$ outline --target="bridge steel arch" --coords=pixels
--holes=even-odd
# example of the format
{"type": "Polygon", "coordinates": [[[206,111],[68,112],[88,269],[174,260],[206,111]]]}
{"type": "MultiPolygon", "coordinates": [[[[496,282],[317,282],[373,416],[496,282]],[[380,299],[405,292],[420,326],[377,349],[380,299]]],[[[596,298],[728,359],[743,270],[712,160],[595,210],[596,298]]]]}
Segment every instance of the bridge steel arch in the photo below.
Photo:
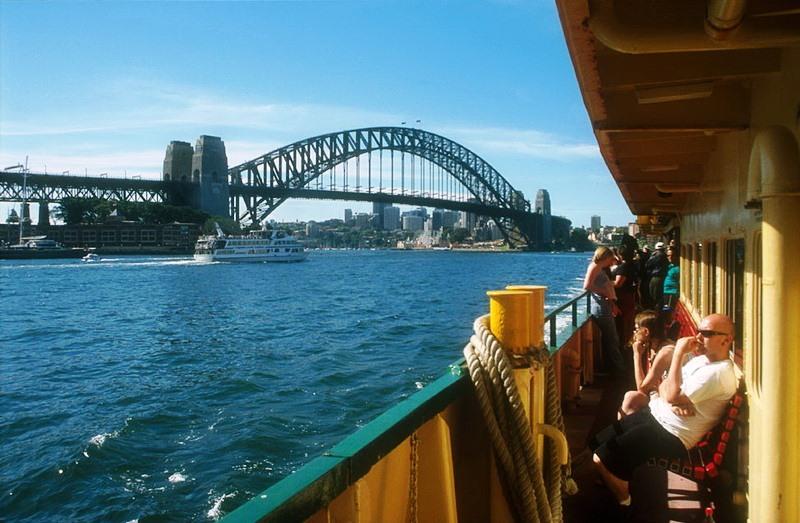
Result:
{"type": "Polygon", "coordinates": [[[260,222],[290,197],[352,199],[393,203],[412,203],[430,199],[417,199],[402,195],[383,192],[320,194],[327,192],[303,189],[313,181],[338,165],[365,154],[381,150],[408,153],[422,158],[440,166],[459,182],[475,199],[471,202],[454,202],[446,200],[430,200],[440,207],[462,210],[493,217],[504,237],[511,246],[533,246],[536,240],[534,215],[530,212],[530,203],[491,165],[469,149],[440,135],[414,128],[400,127],[376,127],[342,131],[305,139],[277,149],[258,158],[230,168],[231,216],[240,221],[260,222]]]}

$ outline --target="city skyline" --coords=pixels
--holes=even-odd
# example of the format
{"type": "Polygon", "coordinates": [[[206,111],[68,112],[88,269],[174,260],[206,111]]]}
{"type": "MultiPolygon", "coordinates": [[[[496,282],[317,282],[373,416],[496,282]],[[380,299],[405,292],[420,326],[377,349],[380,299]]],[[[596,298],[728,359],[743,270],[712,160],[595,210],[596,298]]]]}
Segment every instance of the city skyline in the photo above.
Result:
{"type": "MultiPolygon", "coordinates": [[[[9,2],[0,3],[0,161],[6,166],[23,162],[28,155],[30,170],[160,178],[165,149],[171,140],[192,142],[203,133],[224,139],[232,166],[298,140],[343,129],[406,124],[440,134],[467,147],[491,164],[533,203],[538,188],[547,187],[553,202],[553,213],[567,217],[576,225],[588,225],[590,214],[602,214],[608,222],[627,223],[632,218],[599,153],[558,27],[555,6],[538,2],[485,2],[456,6],[434,3],[289,2],[177,3],[9,2]],[[202,14],[192,31],[179,31],[189,5],[202,14]],[[402,46],[380,45],[396,35],[404,35],[402,46]],[[271,20],[282,20],[267,35],[261,28],[271,20]]],[[[275,218],[309,220],[339,214],[345,206],[366,211],[371,204],[293,200],[276,209],[275,218]]]]}

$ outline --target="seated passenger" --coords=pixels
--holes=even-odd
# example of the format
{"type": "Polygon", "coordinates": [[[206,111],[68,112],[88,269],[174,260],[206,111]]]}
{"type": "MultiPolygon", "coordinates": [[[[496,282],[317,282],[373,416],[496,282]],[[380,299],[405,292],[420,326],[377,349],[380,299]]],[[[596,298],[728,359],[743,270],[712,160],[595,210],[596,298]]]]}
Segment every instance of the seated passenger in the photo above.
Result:
{"type": "Polygon", "coordinates": [[[632,355],[636,390],[627,392],[624,397],[622,405],[618,413],[619,419],[649,405],[650,395],[656,393],[659,386],[666,375],[673,355],[674,341],[665,337],[661,319],[655,311],[647,310],[636,315],[632,347],[632,355]]]}
{"type": "Polygon", "coordinates": [[[652,457],[682,458],[721,418],[731,397],[735,394],[738,380],[729,354],[733,340],[733,322],[725,315],[713,314],[702,319],[696,336],[680,338],[674,348],[667,376],[658,387],[658,394],[650,398],[650,408],[639,410],[619,420],[596,435],[590,444],[594,462],[605,483],[622,506],[631,502],[628,484],[634,470],[652,457]],[[680,415],[674,411],[674,407],[691,410],[693,416],[680,415]],[[694,357],[682,366],[684,356],[695,353],[694,357]]]}
{"type": "Polygon", "coordinates": [[[676,340],[680,337],[681,323],[675,318],[674,307],[666,305],[662,309],[661,318],[664,328],[665,336],[669,339],[676,340]]]}

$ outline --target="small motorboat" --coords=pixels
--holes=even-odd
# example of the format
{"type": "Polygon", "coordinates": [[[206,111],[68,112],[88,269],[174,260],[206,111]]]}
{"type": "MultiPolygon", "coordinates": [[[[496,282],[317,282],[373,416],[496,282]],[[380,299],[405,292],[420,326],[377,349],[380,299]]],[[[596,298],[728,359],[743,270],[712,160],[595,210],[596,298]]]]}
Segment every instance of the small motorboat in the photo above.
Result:
{"type": "Polygon", "coordinates": [[[81,258],[81,262],[92,263],[100,261],[100,256],[94,252],[90,252],[81,258]]]}

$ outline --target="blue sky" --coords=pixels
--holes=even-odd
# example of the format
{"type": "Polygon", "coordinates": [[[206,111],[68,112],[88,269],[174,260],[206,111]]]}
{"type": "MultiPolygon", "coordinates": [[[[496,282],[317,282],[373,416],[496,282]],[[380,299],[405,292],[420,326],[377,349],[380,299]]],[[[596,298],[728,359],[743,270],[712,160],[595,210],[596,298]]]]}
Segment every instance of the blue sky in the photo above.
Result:
{"type": "MultiPolygon", "coordinates": [[[[633,219],[600,156],[578,88],[553,3],[542,1],[435,1],[160,2],[27,1],[1,0],[0,15],[0,168],[29,160],[30,170],[159,178],[166,146],[171,139],[194,142],[201,133],[223,137],[231,166],[303,138],[338,130],[421,121],[417,126],[455,140],[483,157],[532,201],[539,188],[549,189],[554,214],[566,216],[577,226],[588,225],[591,214],[601,214],[604,224],[624,224],[633,219]]],[[[366,204],[318,201],[289,201],[272,214],[278,220],[341,218],[343,208],[368,209],[366,204]]],[[[4,219],[8,205],[0,207],[4,219]]]]}

